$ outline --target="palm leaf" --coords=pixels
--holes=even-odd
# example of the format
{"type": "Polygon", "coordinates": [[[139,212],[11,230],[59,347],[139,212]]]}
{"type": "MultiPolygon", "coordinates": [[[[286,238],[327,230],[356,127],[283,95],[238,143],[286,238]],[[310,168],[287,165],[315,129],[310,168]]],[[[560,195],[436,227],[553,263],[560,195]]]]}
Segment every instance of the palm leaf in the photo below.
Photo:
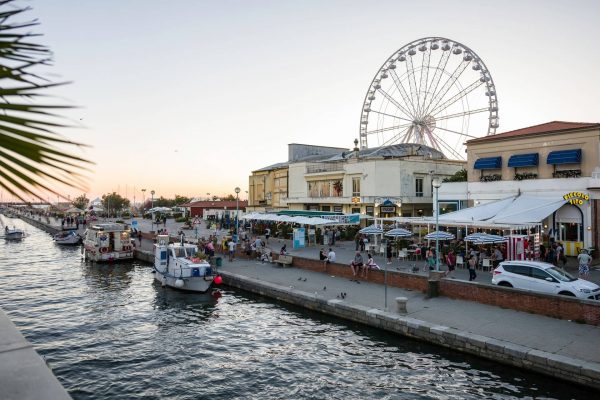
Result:
{"type": "Polygon", "coordinates": [[[38,25],[37,21],[17,22],[12,21],[31,9],[14,6],[13,0],[0,0],[0,188],[21,199],[36,197],[42,200],[44,192],[60,195],[55,185],[73,187],[85,191],[87,182],[85,174],[91,162],[80,156],[64,150],[64,145],[82,149],[84,145],[72,141],[58,134],[56,130],[70,126],[55,112],[72,107],[47,103],[39,104],[33,101],[40,97],[47,97],[42,91],[64,84],[50,82],[31,71],[50,64],[51,52],[47,47],[31,41],[39,35],[24,30],[38,25]]]}

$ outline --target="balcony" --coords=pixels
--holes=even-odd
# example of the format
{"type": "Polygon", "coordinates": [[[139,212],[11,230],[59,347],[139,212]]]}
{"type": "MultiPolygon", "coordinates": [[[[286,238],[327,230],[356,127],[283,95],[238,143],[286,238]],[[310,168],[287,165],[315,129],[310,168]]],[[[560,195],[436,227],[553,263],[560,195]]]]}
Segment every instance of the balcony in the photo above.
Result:
{"type": "Polygon", "coordinates": [[[344,171],[343,163],[335,162],[330,163],[314,163],[306,165],[306,173],[309,174],[319,173],[334,172],[344,171]]]}

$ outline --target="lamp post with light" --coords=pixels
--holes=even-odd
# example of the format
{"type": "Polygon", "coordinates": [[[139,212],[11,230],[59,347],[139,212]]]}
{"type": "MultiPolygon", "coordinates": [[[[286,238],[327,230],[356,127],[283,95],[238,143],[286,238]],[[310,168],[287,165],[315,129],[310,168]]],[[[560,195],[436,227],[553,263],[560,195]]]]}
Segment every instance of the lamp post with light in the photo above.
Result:
{"type": "Polygon", "coordinates": [[[436,271],[440,272],[439,271],[439,213],[438,194],[438,190],[441,185],[441,181],[437,178],[432,179],[432,185],[435,190],[434,204],[435,208],[436,224],[436,248],[435,252],[436,262],[436,271]]]}
{"type": "Polygon", "coordinates": [[[235,229],[236,235],[236,244],[239,240],[239,194],[241,190],[239,187],[234,188],[236,195],[236,231],[235,229]]]}
{"type": "MultiPolygon", "coordinates": [[[[153,209],[154,208],[153,197],[155,193],[155,191],[153,190],[150,191],[151,195],[151,209],[153,209]]],[[[154,214],[154,212],[152,212],[151,215],[151,225],[153,231],[154,214]]]]}
{"type": "Polygon", "coordinates": [[[143,196],[142,213],[142,217],[143,219],[145,204],[145,193],[146,189],[144,188],[142,189],[141,189],[143,196]]]}

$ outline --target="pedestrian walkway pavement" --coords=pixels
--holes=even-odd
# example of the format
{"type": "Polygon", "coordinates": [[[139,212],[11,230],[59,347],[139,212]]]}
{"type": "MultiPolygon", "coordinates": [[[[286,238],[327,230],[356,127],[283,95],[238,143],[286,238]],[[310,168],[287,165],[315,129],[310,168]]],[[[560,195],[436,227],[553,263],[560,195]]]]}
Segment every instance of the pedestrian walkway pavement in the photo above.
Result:
{"type": "Polygon", "coordinates": [[[589,362],[600,363],[600,347],[598,343],[600,336],[600,327],[526,313],[468,301],[457,300],[441,297],[427,299],[424,293],[362,281],[357,282],[349,279],[292,267],[281,268],[269,263],[262,264],[257,260],[235,260],[231,263],[225,258],[221,270],[278,285],[314,294],[323,300],[342,299],[342,293],[347,294],[343,300],[350,303],[382,310],[394,311],[396,297],[408,297],[407,309],[409,317],[437,325],[445,326],[547,352],[589,362]]]}

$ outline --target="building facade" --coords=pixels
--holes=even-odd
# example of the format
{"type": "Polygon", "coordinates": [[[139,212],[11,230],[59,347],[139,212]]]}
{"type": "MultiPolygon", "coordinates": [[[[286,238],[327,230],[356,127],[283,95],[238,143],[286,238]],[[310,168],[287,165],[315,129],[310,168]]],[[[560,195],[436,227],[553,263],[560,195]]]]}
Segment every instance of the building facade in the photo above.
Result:
{"type": "Polygon", "coordinates": [[[564,243],[568,255],[575,255],[583,248],[596,247],[600,244],[597,228],[600,216],[597,209],[600,205],[600,124],[555,121],[547,123],[467,141],[467,182],[444,183],[439,190],[440,206],[453,202],[466,202],[471,206],[522,194],[537,196],[540,200],[540,206],[544,202],[564,198],[566,204],[553,211],[540,222],[545,237],[564,243]]]}
{"type": "Polygon", "coordinates": [[[432,215],[432,177],[447,177],[466,167],[466,162],[446,159],[442,153],[426,146],[415,144],[399,144],[374,149],[354,150],[335,148],[328,148],[320,154],[312,154],[305,152],[299,157],[291,157],[287,163],[278,164],[255,171],[250,178],[250,199],[249,210],[266,211],[280,209],[351,213],[359,213],[369,217],[386,217],[432,215]],[[281,189],[275,198],[277,176],[285,177],[286,197],[281,189]],[[261,201],[266,205],[261,208],[261,201]]]}

